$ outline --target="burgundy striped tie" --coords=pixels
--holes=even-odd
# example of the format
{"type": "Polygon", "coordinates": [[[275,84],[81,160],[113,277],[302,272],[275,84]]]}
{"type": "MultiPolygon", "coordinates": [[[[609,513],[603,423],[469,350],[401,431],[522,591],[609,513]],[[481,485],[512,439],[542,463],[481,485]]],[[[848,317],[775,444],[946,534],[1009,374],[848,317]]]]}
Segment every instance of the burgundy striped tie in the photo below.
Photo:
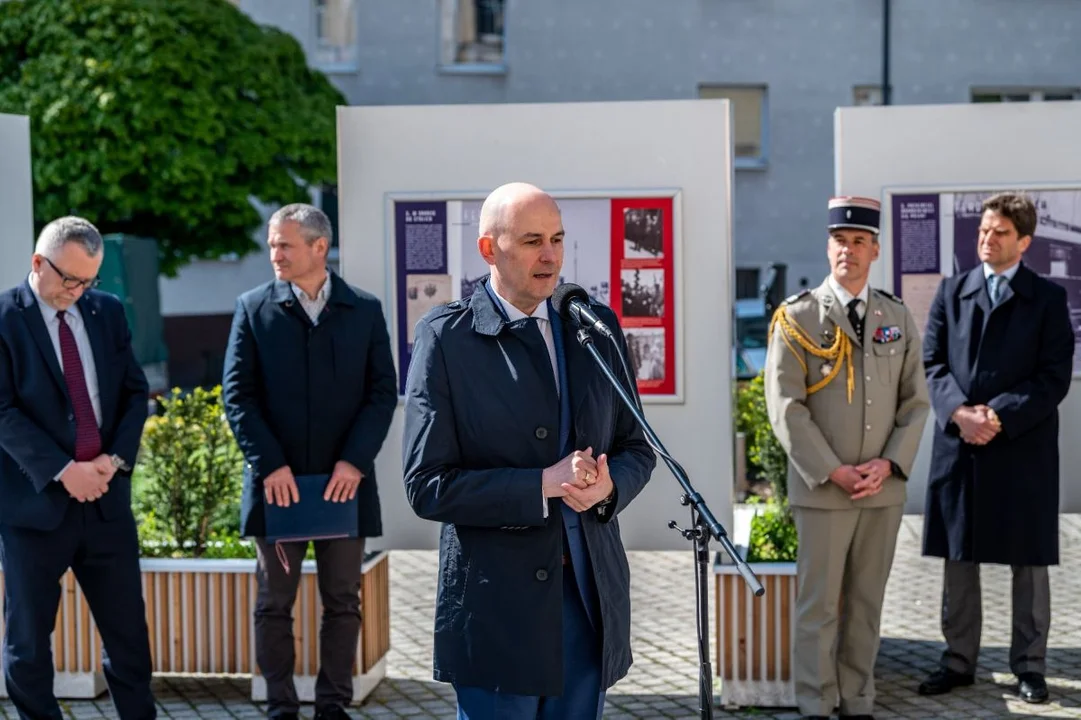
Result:
{"type": "Polygon", "coordinates": [[[77,344],[73,332],[66,322],[64,310],[57,313],[59,323],[59,335],[64,374],[75,417],[76,428],[75,461],[91,461],[101,453],[101,440],[77,344]]]}

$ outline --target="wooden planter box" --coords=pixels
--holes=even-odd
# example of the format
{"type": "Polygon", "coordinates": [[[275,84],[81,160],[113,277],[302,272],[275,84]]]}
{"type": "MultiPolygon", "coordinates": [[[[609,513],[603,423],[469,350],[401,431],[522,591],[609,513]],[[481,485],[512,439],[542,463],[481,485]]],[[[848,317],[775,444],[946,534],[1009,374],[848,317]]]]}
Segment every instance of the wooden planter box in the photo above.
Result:
{"type": "MultiPolygon", "coordinates": [[[[251,674],[253,701],[266,700],[266,687],[255,660],[253,617],[257,587],[254,560],[142,559],[141,566],[154,673],[203,674],[251,674]]],[[[63,591],[52,642],[55,674],[54,691],[60,699],[84,699],[96,697],[106,690],[101,664],[101,641],[87,605],[71,570],[61,580],[63,591]]],[[[390,648],[389,563],[387,551],[369,554],[362,567],[361,603],[362,625],[354,667],[354,703],[360,703],[386,675],[386,656],[390,648]]],[[[314,560],[302,563],[302,577],[293,611],[296,659],[295,682],[300,701],[313,702],[319,655],[319,629],[322,612],[314,560]]],[[[0,674],[0,697],[7,697],[4,681],[0,674]]]]}
{"type": "Polygon", "coordinates": [[[720,683],[720,703],[729,708],[745,706],[770,707],[794,707],[796,702],[792,671],[792,660],[796,621],[796,563],[752,563],[751,567],[760,580],[765,590],[763,596],[756,598],[733,564],[716,562],[714,568],[716,580],[715,591],[716,660],[715,674],[720,683]]]}

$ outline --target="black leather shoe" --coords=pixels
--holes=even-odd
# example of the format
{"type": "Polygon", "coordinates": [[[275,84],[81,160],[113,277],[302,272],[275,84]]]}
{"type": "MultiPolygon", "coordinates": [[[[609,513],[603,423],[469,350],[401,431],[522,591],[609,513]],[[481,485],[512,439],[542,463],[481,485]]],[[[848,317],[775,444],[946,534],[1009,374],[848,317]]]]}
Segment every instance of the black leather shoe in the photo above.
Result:
{"type": "Polygon", "coordinates": [[[965,674],[946,669],[939,669],[933,673],[919,685],[918,690],[919,695],[937,695],[946,693],[958,687],[971,686],[974,682],[974,675],[965,674]]]}
{"type": "Polygon", "coordinates": [[[1029,672],[1018,674],[1019,684],[1019,696],[1025,701],[1029,703],[1042,703],[1047,701],[1049,696],[1048,690],[1044,676],[1042,674],[1029,672]]]}
{"type": "Polygon", "coordinates": [[[874,716],[869,714],[861,714],[859,715],[840,715],[839,718],[846,720],[874,720],[874,716]]]}
{"type": "Polygon", "coordinates": [[[352,720],[351,716],[340,706],[336,705],[320,709],[315,712],[314,720],[352,720]]]}
{"type": "Polygon", "coordinates": [[[803,716],[802,720],[829,720],[829,716],[815,715],[810,715],[806,716],[803,716]]]}

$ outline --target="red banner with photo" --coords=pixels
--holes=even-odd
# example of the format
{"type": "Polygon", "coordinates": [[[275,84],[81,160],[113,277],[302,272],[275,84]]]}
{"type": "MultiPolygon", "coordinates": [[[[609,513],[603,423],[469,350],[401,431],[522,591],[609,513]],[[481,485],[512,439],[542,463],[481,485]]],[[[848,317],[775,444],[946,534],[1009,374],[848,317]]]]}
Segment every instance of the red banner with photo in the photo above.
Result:
{"type": "Polygon", "coordinates": [[[619,318],[628,343],[630,361],[641,395],[674,395],[676,391],[675,321],[673,255],[673,198],[620,198],[611,200],[611,306],[619,318]]]}

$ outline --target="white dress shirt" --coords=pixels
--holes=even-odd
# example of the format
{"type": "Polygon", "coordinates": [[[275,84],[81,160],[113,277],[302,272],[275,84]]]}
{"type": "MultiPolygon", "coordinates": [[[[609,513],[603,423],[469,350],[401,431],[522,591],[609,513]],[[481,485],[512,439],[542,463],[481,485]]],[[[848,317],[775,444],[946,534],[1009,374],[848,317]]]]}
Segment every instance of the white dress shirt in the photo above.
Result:
{"type": "Polygon", "coordinates": [[[861,301],[856,305],[858,315],[862,320],[865,316],[869,295],[869,284],[865,283],[858,295],[854,296],[844,288],[840,284],[831,274],[828,280],[829,284],[835,295],[846,311],[849,303],[854,299],[861,301]]]}
{"type": "Polygon", "coordinates": [[[326,275],[326,279],[313,299],[309,295],[295,283],[290,283],[294,294],[309,317],[313,324],[318,324],[318,319],[322,312],[329,298],[331,285],[329,269],[326,275]]]}
{"type": "MultiPolygon", "coordinates": [[[[514,321],[532,317],[537,319],[538,326],[544,338],[547,347],[555,381],[557,394],[560,390],[559,384],[558,365],[553,334],[548,313],[548,306],[547,302],[540,303],[531,315],[527,315],[514,306],[497,292],[493,285],[489,283],[490,289],[499,302],[510,321],[514,321]]],[[[542,491],[543,518],[548,518],[548,505],[542,491]]]]}

